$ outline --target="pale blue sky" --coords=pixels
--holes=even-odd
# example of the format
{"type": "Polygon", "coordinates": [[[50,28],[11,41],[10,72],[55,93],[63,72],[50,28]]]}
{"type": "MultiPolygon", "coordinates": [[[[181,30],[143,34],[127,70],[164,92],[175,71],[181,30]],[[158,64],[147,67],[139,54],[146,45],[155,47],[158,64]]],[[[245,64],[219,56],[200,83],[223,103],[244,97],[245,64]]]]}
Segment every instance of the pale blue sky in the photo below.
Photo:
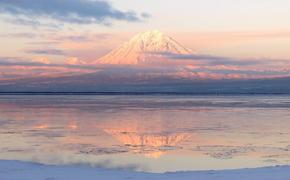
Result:
{"type": "Polygon", "coordinates": [[[136,10],[138,12],[146,12],[152,15],[152,17],[147,24],[140,25],[132,24],[131,27],[135,29],[143,28],[155,28],[174,31],[231,31],[254,30],[264,30],[290,29],[290,1],[288,0],[177,0],[148,0],[144,1],[128,0],[110,0],[115,6],[125,10],[128,9],[136,10]]]}

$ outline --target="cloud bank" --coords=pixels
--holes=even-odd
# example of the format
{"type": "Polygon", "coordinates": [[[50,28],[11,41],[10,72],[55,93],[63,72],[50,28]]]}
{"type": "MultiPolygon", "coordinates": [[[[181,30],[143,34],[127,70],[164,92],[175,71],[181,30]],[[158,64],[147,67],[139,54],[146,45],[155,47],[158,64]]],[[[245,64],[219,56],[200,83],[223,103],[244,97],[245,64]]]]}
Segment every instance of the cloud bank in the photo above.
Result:
{"type": "MultiPolygon", "coordinates": [[[[231,58],[219,56],[215,56],[203,54],[190,54],[186,55],[176,54],[164,52],[162,53],[158,53],[158,54],[163,56],[166,58],[174,60],[189,60],[198,62],[202,65],[215,66],[219,65],[242,66],[261,65],[268,63],[269,59],[243,59],[231,58]]],[[[282,62],[280,61],[284,62],[287,60],[276,60],[277,63],[277,61],[282,62]]]]}
{"type": "Polygon", "coordinates": [[[133,11],[122,11],[114,8],[112,5],[105,1],[97,0],[0,0],[0,13],[9,14],[13,16],[17,16],[16,15],[28,18],[40,18],[40,17],[53,19],[58,21],[67,23],[88,24],[99,23],[104,24],[108,24],[112,20],[120,20],[124,21],[135,22],[142,21],[143,18],[149,17],[149,15],[142,13],[139,15],[133,11]]]}
{"type": "MultiPolygon", "coordinates": [[[[153,62],[152,64],[136,65],[110,65],[90,63],[74,56],[68,57],[65,63],[54,63],[47,58],[43,57],[35,60],[31,59],[7,57],[0,57],[0,70],[3,72],[0,75],[0,84],[2,80],[17,79],[27,77],[39,78],[40,77],[54,77],[57,81],[65,76],[73,76],[78,75],[74,79],[83,79],[83,77],[90,77],[88,82],[118,82],[145,82],[149,81],[168,82],[178,80],[176,79],[190,81],[201,80],[238,79],[256,79],[275,78],[290,77],[289,60],[249,59],[240,59],[230,58],[208,55],[196,54],[182,55],[166,53],[162,54],[166,58],[160,64],[153,62]]],[[[32,53],[46,56],[49,55],[61,55],[65,57],[67,56],[63,52],[56,49],[33,49],[27,53],[32,53]]],[[[160,61],[158,58],[156,61],[160,61]]]]}
{"type": "Polygon", "coordinates": [[[50,55],[65,55],[65,52],[63,50],[57,49],[30,49],[32,50],[27,50],[24,52],[31,54],[35,54],[50,55]]]}

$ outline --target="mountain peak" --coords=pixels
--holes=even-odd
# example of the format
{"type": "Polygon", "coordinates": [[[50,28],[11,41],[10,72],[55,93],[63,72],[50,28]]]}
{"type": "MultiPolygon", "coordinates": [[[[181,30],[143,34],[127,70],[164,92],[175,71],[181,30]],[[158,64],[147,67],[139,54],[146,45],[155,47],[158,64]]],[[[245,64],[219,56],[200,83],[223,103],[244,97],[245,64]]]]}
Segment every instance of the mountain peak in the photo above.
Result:
{"type": "Polygon", "coordinates": [[[122,46],[106,55],[98,60],[98,63],[105,64],[121,64],[136,65],[163,58],[161,54],[165,52],[175,54],[190,54],[191,52],[190,50],[184,47],[172,38],[168,36],[157,30],[151,30],[141,33],[139,33],[126,43],[125,42],[122,46]]]}
{"type": "Polygon", "coordinates": [[[161,39],[165,36],[161,31],[157,30],[149,30],[151,31],[147,31],[142,33],[137,34],[135,37],[136,38],[145,40],[152,39],[160,40],[161,39]]]}

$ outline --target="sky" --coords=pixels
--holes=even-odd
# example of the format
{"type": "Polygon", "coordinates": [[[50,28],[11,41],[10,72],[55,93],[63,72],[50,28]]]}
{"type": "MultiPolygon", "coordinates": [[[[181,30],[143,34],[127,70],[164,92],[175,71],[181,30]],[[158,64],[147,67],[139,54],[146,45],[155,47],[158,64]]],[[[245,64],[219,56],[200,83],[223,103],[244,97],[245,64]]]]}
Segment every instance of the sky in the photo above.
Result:
{"type": "MultiPolygon", "coordinates": [[[[102,1],[97,0],[0,0],[0,36],[1,46],[0,50],[1,72],[0,77],[13,77],[17,74],[25,75],[29,71],[31,76],[52,75],[56,72],[64,72],[65,67],[37,67],[27,65],[23,67],[20,63],[63,64],[81,64],[93,62],[130,39],[135,34],[153,29],[157,29],[172,37],[184,46],[204,55],[238,59],[264,59],[271,60],[274,65],[282,64],[280,69],[288,72],[290,68],[287,64],[290,57],[290,1],[286,0],[180,0],[148,0],[144,1],[126,0],[106,0],[102,1]],[[7,61],[12,62],[15,66],[7,66],[7,61]],[[17,62],[19,66],[15,67],[17,62]]],[[[85,70],[74,69],[75,73],[85,70]]]]}

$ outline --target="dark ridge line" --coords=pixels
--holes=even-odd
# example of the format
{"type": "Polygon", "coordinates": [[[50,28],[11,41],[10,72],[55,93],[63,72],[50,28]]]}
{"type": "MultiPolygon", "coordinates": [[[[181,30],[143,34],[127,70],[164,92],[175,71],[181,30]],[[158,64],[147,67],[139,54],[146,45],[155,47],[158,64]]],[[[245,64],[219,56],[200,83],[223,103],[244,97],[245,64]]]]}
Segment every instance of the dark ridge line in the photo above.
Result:
{"type": "Polygon", "coordinates": [[[225,95],[290,95],[290,93],[266,93],[260,92],[262,93],[256,92],[243,93],[235,92],[228,92],[210,93],[212,92],[206,93],[201,93],[195,92],[197,93],[185,92],[0,92],[0,95],[210,95],[214,96],[225,95]]]}

